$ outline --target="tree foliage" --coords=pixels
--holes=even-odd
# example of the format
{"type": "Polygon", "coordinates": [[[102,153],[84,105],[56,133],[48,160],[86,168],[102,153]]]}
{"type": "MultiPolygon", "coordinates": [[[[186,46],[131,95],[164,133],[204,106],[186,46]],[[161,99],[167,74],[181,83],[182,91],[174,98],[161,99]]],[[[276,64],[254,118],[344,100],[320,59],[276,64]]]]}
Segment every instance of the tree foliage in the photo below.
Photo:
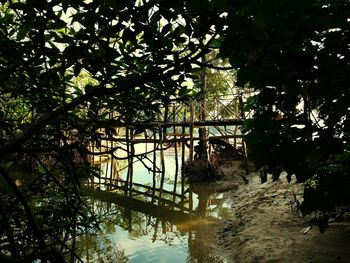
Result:
{"type": "Polygon", "coordinates": [[[29,254],[32,260],[40,258],[45,259],[58,244],[75,259],[75,242],[66,238],[78,236],[80,230],[90,226],[94,219],[78,190],[82,177],[94,175],[93,169],[89,166],[87,145],[92,142],[99,146],[99,128],[106,128],[108,116],[114,112],[119,114],[117,121],[127,124],[141,117],[151,119],[159,109],[160,105],[166,104],[172,96],[188,97],[188,89],[182,84],[191,73],[193,63],[210,50],[210,45],[216,38],[220,25],[212,26],[217,20],[217,8],[208,1],[144,1],[140,0],[116,1],[44,1],[40,0],[4,1],[0,5],[0,105],[0,174],[0,213],[1,222],[0,235],[6,247],[1,247],[1,254],[11,254],[17,257],[24,257],[29,254]],[[31,171],[25,178],[26,183],[21,187],[16,186],[11,174],[20,170],[31,171]],[[208,45],[199,45],[205,37],[208,45]]]}
{"type": "Polygon", "coordinates": [[[231,65],[239,68],[238,85],[248,84],[259,93],[247,101],[246,107],[255,111],[254,119],[246,122],[244,129],[247,134],[247,141],[251,156],[259,167],[266,165],[273,171],[276,179],[281,170],[286,170],[289,178],[294,173],[299,182],[307,181],[303,208],[306,212],[310,208],[328,210],[336,203],[350,201],[348,191],[349,179],[349,137],[350,125],[349,112],[350,90],[348,86],[350,64],[349,47],[350,41],[349,2],[344,0],[334,1],[321,0],[299,1],[222,1],[227,11],[226,21],[227,25],[223,33],[224,40],[220,50],[221,55],[229,58],[231,65]]]}

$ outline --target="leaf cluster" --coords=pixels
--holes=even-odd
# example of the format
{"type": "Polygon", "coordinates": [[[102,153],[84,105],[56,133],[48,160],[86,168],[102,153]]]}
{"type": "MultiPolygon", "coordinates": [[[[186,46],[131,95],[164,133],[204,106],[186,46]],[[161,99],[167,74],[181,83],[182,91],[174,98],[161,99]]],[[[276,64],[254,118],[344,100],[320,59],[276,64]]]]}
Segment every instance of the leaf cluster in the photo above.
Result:
{"type": "MultiPolygon", "coordinates": [[[[350,122],[349,113],[350,90],[348,86],[350,58],[349,54],[350,32],[348,12],[350,7],[348,1],[311,0],[307,1],[273,1],[265,2],[252,0],[227,3],[226,8],[232,10],[227,12],[226,19],[227,26],[223,32],[224,40],[219,53],[230,60],[231,65],[239,68],[237,85],[243,86],[248,83],[257,94],[246,102],[246,107],[254,112],[254,118],[246,122],[244,131],[247,135],[247,142],[250,155],[255,161],[258,167],[268,166],[271,170],[284,170],[290,175],[295,174],[299,183],[315,177],[323,179],[317,184],[324,195],[322,200],[327,200],[327,190],[336,193],[338,186],[343,194],[342,182],[347,182],[350,175],[345,162],[339,162],[339,156],[348,156],[350,122]],[[327,187],[332,184],[336,187],[327,187]]],[[[337,200],[350,201],[349,196],[345,194],[337,200]]]]}

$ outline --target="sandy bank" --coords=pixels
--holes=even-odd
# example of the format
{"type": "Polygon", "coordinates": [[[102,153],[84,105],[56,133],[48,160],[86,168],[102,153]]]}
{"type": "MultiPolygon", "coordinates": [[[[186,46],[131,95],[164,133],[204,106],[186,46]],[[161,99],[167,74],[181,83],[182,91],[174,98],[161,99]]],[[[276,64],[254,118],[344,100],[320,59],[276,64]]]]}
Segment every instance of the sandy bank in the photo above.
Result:
{"type": "Polygon", "coordinates": [[[225,175],[224,180],[237,185],[229,193],[232,204],[231,205],[235,215],[232,220],[227,220],[225,226],[217,232],[218,248],[224,256],[228,262],[314,262],[350,262],[350,222],[331,222],[325,232],[321,234],[317,227],[312,228],[306,233],[301,232],[309,225],[306,219],[299,216],[295,210],[295,198],[302,200],[302,185],[294,183],[289,184],[283,175],[279,181],[273,182],[269,179],[267,183],[261,184],[259,176],[254,173],[247,176],[249,183],[244,185],[238,174],[237,164],[231,164],[220,167],[225,175]]]}

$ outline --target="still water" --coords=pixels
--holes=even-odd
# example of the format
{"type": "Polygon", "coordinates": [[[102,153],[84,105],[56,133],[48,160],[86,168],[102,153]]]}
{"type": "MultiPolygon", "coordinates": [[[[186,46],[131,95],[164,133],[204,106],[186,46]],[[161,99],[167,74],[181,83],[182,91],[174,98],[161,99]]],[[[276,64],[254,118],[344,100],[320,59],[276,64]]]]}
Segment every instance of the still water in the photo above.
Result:
{"type": "MultiPolygon", "coordinates": [[[[89,200],[93,209],[99,216],[102,223],[100,231],[89,231],[78,239],[78,252],[84,262],[128,262],[132,263],[149,262],[179,263],[184,262],[227,262],[220,256],[220,252],[216,248],[217,240],[216,233],[223,224],[223,220],[233,218],[229,203],[225,198],[225,193],[217,193],[218,187],[216,183],[208,183],[189,185],[181,178],[181,157],[176,161],[174,149],[169,147],[164,153],[165,173],[154,173],[147,169],[153,165],[151,161],[154,156],[150,154],[140,162],[136,160],[133,164],[133,181],[136,192],[131,192],[126,195],[114,190],[106,199],[103,192],[89,200]],[[159,189],[162,184],[164,191],[159,199],[159,191],[151,193],[154,187],[159,189]],[[140,194],[143,184],[146,188],[145,194],[140,194]]],[[[101,163],[102,176],[110,174],[111,161],[101,163]]],[[[128,172],[122,166],[128,164],[124,162],[118,163],[119,169],[123,169],[118,175],[122,180],[126,180],[128,172]]],[[[157,167],[161,167],[160,154],[158,151],[156,158],[157,167]]],[[[102,185],[100,190],[105,190],[102,185]]]]}

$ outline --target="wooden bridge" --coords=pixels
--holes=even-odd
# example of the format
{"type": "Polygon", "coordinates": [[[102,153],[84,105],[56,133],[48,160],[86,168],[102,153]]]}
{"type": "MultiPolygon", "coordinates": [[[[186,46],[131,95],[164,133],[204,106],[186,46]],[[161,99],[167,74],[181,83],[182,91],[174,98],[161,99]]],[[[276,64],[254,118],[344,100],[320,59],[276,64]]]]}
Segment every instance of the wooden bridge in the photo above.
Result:
{"type": "MultiPolygon", "coordinates": [[[[96,145],[91,145],[92,152],[110,152],[111,148],[125,147],[125,155],[119,158],[125,158],[136,153],[133,147],[137,144],[153,144],[155,149],[161,149],[164,144],[170,145],[181,144],[185,147],[189,148],[189,160],[193,160],[195,153],[195,141],[201,141],[205,143],[213,139],[218,139],[223,140],[237,148],[241,148],[245,153],[245,147],[243,137],[240,132],[240,127],[246,118],[250,118],[252,113],[243,111],[243,104],[250,95],[250,93],[244,94],[242,93],[238,95],[227,95],[224,97],[206,99],[205,103],[199,100],[193,100],[185,102],[180,102],[174,99],[160,110],[156,120],[148,121],[139,121],[131,123],[126,123],[119,121],[118,113],[110,113],[109,119],[99,123],[102,143],[97,149],[96,145]]],[[[118,158],[118,156],[113,157],[118,158]]]]}
{"type": "MultiPolygon", "coordinates": [[[[193,194],[191,188],[185,188],[181,170],[186,161],[190,163],[195,159],[195,153],[196,149],[195,142],[203,142],[207,144],[210,140],[219,139],[231,144],[235,148],[240,148],[245,151],[244,139],[240,133],[240,127],[245,119],[252,114],[242,111],[245,97],[241,94],[238,96],[234,95],[208,100],[205,108],[201,101],[192,100],[186,103],[180,103],[174,100],[159,111],[158,119],[150,122],[121,123],[115,114],[110,114],[110,119],[100,123],[101,145],[97,146],[92,143],[90,152],[94,153],[93,165],[100,167],[98,176],[88,183],[89,187],[96,190],[94,195],[101,199],[106,198],[130,208],[141,209],[139,212],[147,212],[151,215],[162,214],[165,220],[176,217],[185,220],[190,216],[196,215],[193,208],[193,194]],[[175,175],[172,191],[164,190],[165,170],[164,150],[171,147],[174,152],[175,162],[175,175]],[[152,186],[136,183],[134,179],[134,168],[135,162],[142,162],[152,177],[152,186]],[[121,180],[120,173],[123,169],[127,169],[127,177],[121,180]],[[124,168],[117,164],[124,159],[124,168]],[[102,168],[102,164],[107,162],[111,164],[102,168]],[[181,181],[180,193],[176,188],[181,181]],[[158,184],[156,186],[156,178],[160,178],[158,184]],[[115,133],[108,132],[112,127],[115,133]],[[146,211],[142,211],[143,207],[147,207],[146,211]],[[143,196],[143,201],[137,198],[143,196]]],[[[200,204],[199,210],[205,211],[209,200],[205,200],[203,204],[200,204]]],[[[209,143],[208,152],[212,150],[209,143]]],[[[214,202],[220,203],[218,199],[214,202]]]]}

